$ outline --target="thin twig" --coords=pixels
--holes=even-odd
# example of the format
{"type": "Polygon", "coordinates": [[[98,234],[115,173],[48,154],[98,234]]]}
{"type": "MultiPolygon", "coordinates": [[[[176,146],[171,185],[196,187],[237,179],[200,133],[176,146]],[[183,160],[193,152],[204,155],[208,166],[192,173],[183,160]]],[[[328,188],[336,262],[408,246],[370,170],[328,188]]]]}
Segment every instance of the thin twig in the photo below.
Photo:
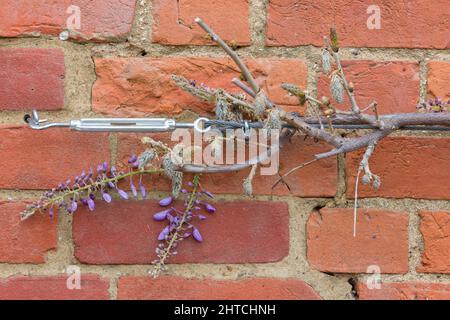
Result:
{"type": "Polygon", "coordinates": [[[256,95],[251,88],[250,88],[238,79],[237,78],[233,78],[231,82],[237,86],[252,97],[253,98],[257,97],[256,96],[256,95]]]}
{"type": "Polygon", "coordinates": [[[313,159],[309,161],[301,164],[295,167],[290,170],[285,174],[283,175],[273,184],[272,189],[274,189],[282,180],[283,182],[285,177],[286,177],[297,170],[298,170],[307,166],[319,160],[317,159],[313,159]]]}
{"type": "Polygon", "coordinates": [[[198,16],[195,21],[205,32],[209,34],[213,41],[219,44],[222,48],[233,60],[239,68],[245,78],[252,88],[253,92],[258,93],[260,90],[260,88],[253,77],[249,70],[239,57],[237,53],[230,47],[200,18],[198,16]]]}

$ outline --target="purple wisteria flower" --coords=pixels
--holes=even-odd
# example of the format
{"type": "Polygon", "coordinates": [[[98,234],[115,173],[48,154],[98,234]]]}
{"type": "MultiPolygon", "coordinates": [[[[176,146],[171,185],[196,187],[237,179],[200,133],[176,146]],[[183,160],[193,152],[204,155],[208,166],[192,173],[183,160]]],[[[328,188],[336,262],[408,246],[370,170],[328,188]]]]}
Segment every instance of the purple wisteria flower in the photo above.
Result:
{"type": "MultiPolygon", "coordinates": [[[[176,242],[186,238],[192,237],[196,242],[203,242],[203,238],[198,227],[194,226],[194,217],[197,222],[207,219],[205,212],[211,214],[216,213],[216,208],[211,204],[203,200],[206,198],[211,199],[215,198],[211,192],[204,190],[199,191],[200,186],[195,181],[187,183],[187,186],[191,188],[191,192],[186,189],[181,189],[181,193],[184,198],[182,211],[174,207],[155,213],[152,218],[156,221],[167,221],[167,225],[163,227],[158,236],[157,240],[166,242],[160,244],[156,250],[157,255],[161,259],[154,262],[157,264],[162,265],[167,256],[175,253],[170,253],[172,247],[176,247],[176,242]]],[[[173,203],[174,199],[171,195],[159,201],[160,207],[168,207],[173,203]]]]}
{"type": "Polygon", "coordinates": [[[162,206],[169,206],[173,201],[173,197],[171,196],[168,197],[163,199],[159,201],[159,205],[162,206]]]}

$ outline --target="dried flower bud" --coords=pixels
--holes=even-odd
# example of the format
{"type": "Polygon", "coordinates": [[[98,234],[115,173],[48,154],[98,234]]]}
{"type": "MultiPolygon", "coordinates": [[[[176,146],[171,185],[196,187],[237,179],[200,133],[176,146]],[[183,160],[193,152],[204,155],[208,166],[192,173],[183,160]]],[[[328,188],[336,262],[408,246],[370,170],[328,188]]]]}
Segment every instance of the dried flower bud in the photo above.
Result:
{"type": "Polygon", "coordinates": [[[332,57],[328,50],[324,49],[322,52],[322,65],[323,71],[325,74],[329,74],[330,73],[332,69],[331,62],[332,57]]]}
{"type": "Polygon", "coordinates": [[[144,169],[146,165],[154,159],[155,159],[156,155],[156,153],[154,149],[147,149],[139,156],[138,161],[138,168],[142,170],[143,169],[144,169]]]}
{"type": "Polygon", "coordinates": [[[343,92],[344,90],[341,79],[337,74],[333,74],[332,78],[331,76],[330,87],[330,91],[333,98],[337,103],[342,103],[343,101],[343,92]]]}
{"type": "Polygon", "coordinates": [[[183,174],[182,172],[175,171],[172,177],[172,194],[174,198],[177,198],[180,192],[182,186],[183,174]]]}
{"type": "Polygon", "coordinates": [[[215,111],[217,120],[228,120],[230,115],[230,112],[229,107],[225,100],[223,99],[218,98],[217,101],[215,111]]]}
{"type": "Polygon", "coordinates": [[[164,169],[164,173],[165,173],[167,177],[172,178],[174,174],[175,170],[174,169],[174,165],[171,159],[169,154],[167,154],[163,159],[162,161],[162,165],[164,169]]]}
{"type": "Polygon", "coordinates": [[[373,187],[376,191],[377,190],[380,188],[381,184],[381,180],[379,176],[375,176],[374,179],[373,183],[373,187]]]}
{"type": "Polygon", "coordinates": [[[252,181],[247,177],[243,182],[243,188],[244,194],[248,196],[252,196],[253,192],[252,187],[252,181]]]}
{"type": "Polygon", "coordinates": [[[266,99],[265,93],[262,91],[264,90],[260,90],[256,96],[254,102],[254,106],[255,114],[259,116],[262,116],[268,104],[268,102],[266,99]]]}
{"type": "Polygon", "coordinates": [[[367,174],[365,174],[362,178],[361,180],[362,184],[366,185],[370,183],[371,179],[371,177],[367,174]]]}

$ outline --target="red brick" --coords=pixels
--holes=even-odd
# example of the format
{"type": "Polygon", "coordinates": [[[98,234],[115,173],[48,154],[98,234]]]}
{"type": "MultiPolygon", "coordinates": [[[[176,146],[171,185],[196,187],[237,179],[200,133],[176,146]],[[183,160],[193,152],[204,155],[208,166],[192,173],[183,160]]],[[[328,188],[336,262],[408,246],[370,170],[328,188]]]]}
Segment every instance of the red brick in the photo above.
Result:
{"type": "Polygon", "coordinates": [[[82,170],[110,160],[108,134],[98,133],[78,133],[63,129],[55,129],[37,132],[24,126],[0,126],[0,154],[6,155],[0,161],[0,188],[7,189],[19,188],[24,189],[48,189],[56,186],[62,181],[80,174],[82,170]]]}
{"type": "Polygon", "coordinates": [[[379,289],[368,289],[364,283],[358,283],[357,288],[358,298],[361,300],[450,300],[450,283],[432,283],[410,282],[405,282],[403,283],[382,283],[381,288],[379,289]]]}
{"type": "MultiPolygon", "coordinates": [[[[296,196],[307,197],[332,197],[336,194],[337,184],[337,164],[335,158],[329,158],[297,171],[286,177],[285,181],[289,184],[290,190],[282,183],[278,184],[273,190],[272,187],[280,177],[279,175],[261,175],[259,169],[254,179],[253,190],[255,195],[287,195],[291,194],[296,196]]],[[[296,136],[281,149],[280,164],[280,174],[284,174],[294,167],[306,161],[312,160],[315,154],[320,153],[330,149],[323,143],[316,143],[311,139],[304,140],[304,137],[296,136]]],[[[249,169],[234,172],[224,173],[216,173],[202,176],[202,185],[207,189],[215,193],[230,194],[243,194],[242,181],[249,174],[249,169]]],[[[133,154],[138,154],[144,150],[143,146],[140,142],[140,138],[146,134],[119,134],[118,143],[118,158],[124,163],[133,154]]],[[[166,178],[162,178],[155,180],[152,176],[152,182],[146,179],[150,185],[157,185],[159,190],[169,190],[170,186],[166,178]]],[[[170,134],[156,134],[151,137],[165,142],[173,146],[176,143],[170,141],[170,134]]]]}
{"type": "MultiPolygon", "coordinates": [[[[342,64],[348,80],[354,82],[356,100],[361,109],[366,108],[373,100],[377,101],[378,106],[378,110],[380,114],[415,112],[419,96],[420,79],[419,78],[419,63],[410,61],[392,61],[388,62],[360,60],[358,61],[343,61],[342,64]]],[[[328,75],[320,74],[318,81],[318,97],[326,96],[331,98],[329,86],[330,80],[328,75]]],[[[349,110],[350,106],[348,98],[344,94],[344,103],[338,104],[333,100],[333,104],[343,110],[349,110]]]]}
{"type": "Polygon", "coordinates": [[[153,12],[154,16],[153,31],[153,42],[171,45],[191,45],[212,44],[207,35],[194,21],[195,17],[200,17],[218,33],[221,38],[230,43],[236,45],[249,45],[251,41],[250,37],[249,18],[249,5],[248,0],[236,0],[209,2],[201,0],[158,0],[153,2],[153,12]]]}
{"type": "Polygon", "coordinates": [[[450,99],[450,89],[448,85],[450,81],[450,62],[432,61],[428,65],[428,93],[435,97],[439,97],[443,99],[450,99]]]}
{"type": "Polygon", "coordinates": [[[52,219],[45,215],[37,214],[25,221],[21,221],[19,216],[20,212],[26,208],[26,203],[22,202],[8,202],[2,201],[0,204],[0,228],[2,231],[0,234],[0,262],[9,263],[41,263],[45,262],[45,258],[47,251],[55,249],[57,244],[56,233],[56,218],[52,219]]]}
{"type": "Polygon", "coordinates": [[[353,1],[341,0],[331,2],[327,0],[308,1],[288,0],[270,0],[268,7],[267,44],[273,46],[323,45],[323,36],[328,35],[330,26],[335,26],[338,32],[341,46],[360,47],[427,48],[443,49],[450,48],[447,23],[450,10],[447,0],[437,0],[432,3],[425,1],[384,1],[376,3],[370,0],[353,1]],[[373,16],[373,12],[367,13],[370,5],[378,5],[381,12],[381,24],[380,29],[369,29],[367,23],[369,17],[373,16]]]}
{"type": "MultiPolygon", "coordinates": [[[[100,58],[95,60],[97,79],[93,87],[92,99],[94,111],[109,115],[141,116],[158,113],[169,114],[176,114],[188,109],[201,113],[210,112],[214,109],[213,105],[203,102],[178,88],[171,79],[171,74],[179,74],[191,79],[195,79],[199,84],[203,82],[211,88],[223,88],[235,93],[240,91],[231,83],[232,77],[238,77],[239,73],[237,68],[230,59],[218,58],[176,57],[178,58],[100,58]]],[[[283,81],[296,83],[302,86],[306,86],[307,74],[307,68],[305,63],[296,59],[258,59],[249,61],[249,67],[254,73],[256,79],[268,93],[270,98],[276,103],[291,106],[297,104],[297,98],[287,96],[280,86],[283,81]]]]}
{"type": "Polygon", "coordinates": [[[372,209],[358,209],[357,216],[356,237],[353,237],[353,208],[347,208],[322,209],[318,212],[313,212],[310,216],[307,223],[307,258],[312,267],[323,272],[354,273],[366,273],[369,266],[374,265],[378,266],[382,273],[406,273],[408,269],[408,214],[401,212],[394,212],[372,209]]]}
{"type": "Polygon", "coordinates": [[[303,281],[294,279],[258,278],[234,280],[194,279],[189,279],[173,276],[167,276],[154,279],[147,277],[130,277],[120,277],[118,285],[118,299],[149,300],[262,300],[314,300],[321,299],[319,295],[307,284],[303,281]]]}
{"type": "Polygon", "coordinates": [[[68,10],[70,6],[79,6],[81,15],[80,24],[81,30],[75,30],[74,38],[81,40],[93,40],[97,41],[108,40],[114,40],[120,38],[125,38],[131,30],[132,23],[134,18],[135,0],[125,0],[121,1],[105,0],[92,1],[88,0],[32,0],[24,1],[4,0],[2,3],[2,9],[0,13],[0,36],[5,37],[11,37],[46,34],[47,35],[57,36],[61,31],[68,29],[67,21],[72,15],[72,11],[68,10]]]}
{"type": "Polygon", "coordinates": [[[93,275],[81,275],[81,289],[74,289],[72,290],[67,288],[67,276],[19,276],[11,277],[6,279],[0,280],[0,299],[3,300],[105,300],[109,299],[109,281],[93,275]]]}
{"type": "Polygon", "coordinates": [[[0,88],[0,110],[23,110],[35,108],[41,110],[58,110],[63,108],[64,104],[64,78],[65,72],[63,51],[59,49],[33,49],[18,48],[14,49],[0,49],[0,78],[9,80],[3,82],[0,88]]]}
{"type": "Polygon", "coordinates": [[[421,231],[424,243],[424,247],[421,260],[421,265],[417,267],[417,272],[438,273],[450,273],[450,211],[441,211],[431,212],[423,211],[419,213],[421,218],[420,231],[421,231]]]}
{"type": "MultiPolygon", "coordinates": [[[[450,199],[450,155],[448,151],[450,147],[450,139],[446,138],[404,137],[390,137],[381,140],[370,160],[371,171],[381,177],[381,186],[378,190],[374,190],[371,185],[360,185],[358,191],[359,197],[376,197],[430,199],[450,199]]],[[[354,197],[354,187],[357,170],[363,154],[364,149],[347,155],[347,197],[354,197]]]]}
{"type": "MultiPolygon", "coordinates": [[[[203,235],[204,241],[200,244],[191,238],[180,243],[178,253],[171,262],[178,263],[196,262],[207,263],[249,263],[278,261],[287,256],[289,248],[288,219],[288,209],[286,203],[272,202],[242,201],[244,202],[216,202],[217,213],[198,223],[197,226],[203,235]]],[[[153,214],[162,210],[157,201],[116,201],[112,204],[98,203],[97,207],[95,212],[80,211],[74,216],[73,231],[75,247],[75,255],[80,262],[91,264],[148,264],[156,258],[155,249],[158,243],[157,236],[167,223],[152,221],[153,214]]]]}

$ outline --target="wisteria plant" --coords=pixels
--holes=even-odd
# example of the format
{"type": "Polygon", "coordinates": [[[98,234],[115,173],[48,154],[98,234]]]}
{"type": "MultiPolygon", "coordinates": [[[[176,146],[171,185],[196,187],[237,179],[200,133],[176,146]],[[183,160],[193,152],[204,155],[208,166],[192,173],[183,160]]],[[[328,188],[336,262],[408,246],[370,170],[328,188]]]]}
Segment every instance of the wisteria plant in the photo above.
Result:
{"type": "MultiPolygon", "coordinates": [[[[215,105],[216,120],[211,125],[231,124],[240,126],[244,120],[252,124],[262,124],[262,128],[281,131],[280,140],[273,147],[285,146],[293,134],[300,134],[323,141],[332,146],[331,150],[316,155],[311,160],[296,166],[280,177],[277,183],[286,183],[284,177],[319,160],[365,148],[365,152],[358,168],[355,192],[355,223],[356,217],[358,183],[371,184],[376,189],[381,187],[381,177],[370,171],[369,160],[380,140],[397,130],[418,126],[425,128],[432,126],[450,126],[450,102],[434,97],[418,103],[416,113],[405,113],[382,115],[378,114],[378,106],[375,100],[366,106],[360,106],[355,96],[356,85],[347,79],[342,66],[338,38],[335,30],[331,29],[330,36],[324,38],[324,47],[322,51],[322,69],[330,78],[330,97],[325,96],[318,98],[295,84],[285,83],[280,85],[290,95],[297,97],[301,106],[306,105],[305,117],[296,112],[286,112],[270,100],[235,51],[198,17],[196,22],[234,61],[241,71],[241,78],[231,81],[244,92],[236,95],[220,88],[215,89],[178,75],[173,75],[172,79],[179,87],[200,99],[215,105]],[[344,136],[339,128],[343,125],[367,129],[358,134],[344,136]],[[342,103],[346,95],[351,103],[346,110],[338,109],[333,102],[342,103]]],[[[168,259],[177,253],[176,248],[181,240],[189,238],[202,242],[202,237],[196,223],[207,218],[205,213],[213,213],[217,210],[207,201],[214,196],[201,188],[200,175],[204,173],[227,172],[251,168],[248,176],[243,182],[244,194],[252,195],[252,183],[257,167],[267,159],[275,148],[270,148],[265,154],[249,159],[242,163],[221,165],[193,164],[186,160],[192,151],[180,143],[172,148],[162,142],[146,137],[141,140],[148,147],[142,154],[129,158],[127,170],[123,172],[105,162],[91,169],[45,193],[37,202],[29,206],[21,215],[25,219],[37,212],[47,212],[52,216],[55,208],[64,209],[70,213],[75,213],[81,205],[95,211],[95,201],[111,202],[113,193],[124,199],[131,197],[144,199],[147,195],[142,176],[153,174],[163,174],[172,181],[172,195],[160,201],[161,211],[154,214],[154,220],[166,222],[158,236],[160,243],[156,249],[157,258],[154,262],[153,277],[165,270],[168,259]],[[186,188],[182,188],[184,171],[194,173],[193,181],[188,183],[186,188]],[[131,195],[119,187],[119,182],[129,179],[131,195]],[[183,211],[172,206],[172,201],[183,201],[183,211]]],[[[216,148],[221,148],[222,140],[215,138],[210,143],[216,148]]]]}

